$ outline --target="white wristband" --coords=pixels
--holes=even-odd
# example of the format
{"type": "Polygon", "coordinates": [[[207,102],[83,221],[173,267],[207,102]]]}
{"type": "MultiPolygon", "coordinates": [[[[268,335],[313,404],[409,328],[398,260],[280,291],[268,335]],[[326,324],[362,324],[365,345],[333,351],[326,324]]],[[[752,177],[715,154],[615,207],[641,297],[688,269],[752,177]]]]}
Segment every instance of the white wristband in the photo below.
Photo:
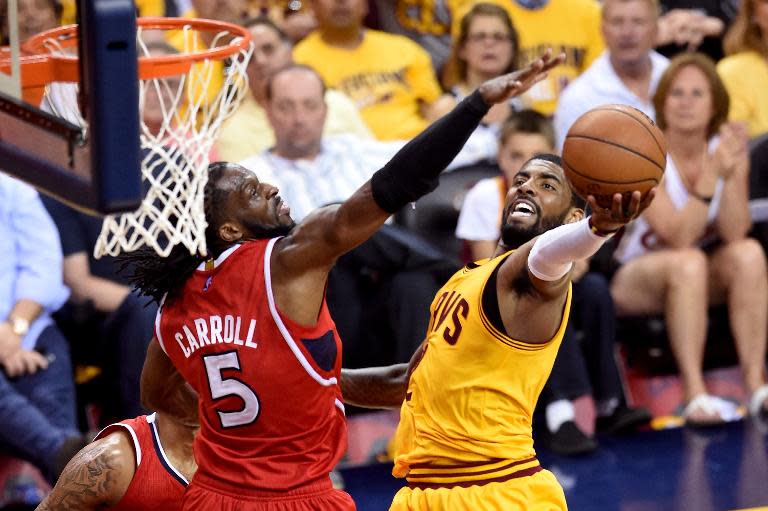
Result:
{"type": "Polygon", "coordinates": [[[577,222],[563,225],[542,234],[536,241],[531,249],[528,259],[528,269],[536,278],[546,281],[558,281],[572,269],[573,261],[588,258],[598,251],[603,244],[609,237],[600,235],[592,231],[588,218],[577,222]]]}

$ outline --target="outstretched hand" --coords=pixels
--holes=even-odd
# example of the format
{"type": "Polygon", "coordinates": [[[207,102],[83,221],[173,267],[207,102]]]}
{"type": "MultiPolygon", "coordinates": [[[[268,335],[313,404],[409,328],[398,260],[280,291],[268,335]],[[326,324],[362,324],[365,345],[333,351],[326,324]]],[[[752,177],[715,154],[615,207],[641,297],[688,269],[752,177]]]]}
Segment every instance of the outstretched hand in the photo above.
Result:
{"type": "Polygon", "coordinates": [[[561,64],[566,60],[564,52],[553,58],[552,49],[547,49],[543,55],[528,65],[521,69],[484,82],[478,89],[484,101],[490,106],[521,94],[546,77],[549,70],[561,64]]]}
{"type": "Polygon", "coordinates": [[[640,191],[636,190],[632,192],[629,202],[625,204],[622,194],[618,193],[614,194],[612,199],[611,208],[606,208],[598,205],[594,196],[589,195],[587,199],[588,204],[591,210],[591,224],[601,233],[613,233],[636,218],[652,201],[656,193],[656,188],[653,188],[643,197],[640,191]]]}

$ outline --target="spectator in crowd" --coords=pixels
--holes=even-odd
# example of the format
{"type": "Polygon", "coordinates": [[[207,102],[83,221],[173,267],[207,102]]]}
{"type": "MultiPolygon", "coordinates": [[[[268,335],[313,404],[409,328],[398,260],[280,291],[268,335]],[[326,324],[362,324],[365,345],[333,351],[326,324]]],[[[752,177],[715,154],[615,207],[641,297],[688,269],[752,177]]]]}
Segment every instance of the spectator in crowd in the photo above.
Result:
{"type": "MultiPolygon", "coordinates": [[[[573,399],[590,393],[594,396],[597,412],[597,430],[617,432],[631,429],[651,419],[647,410],[630,408],[625,403],[619,374],[614,357],[615,339],[615,312],[607,281],[603,275],[588,271],[588,261],[577,261],[573,279],[574,288],[571,321],[568,326],[551,374],[540,399],[539,408],[544,410],[547,429],[541,440],[552,450],[565,455],[589,452],[597,447],[596,441],[585,434],[576,424],[573,399]]],[[[532,110],[523,110],[512,115],[503,125],[498,158],[502,176],[482,180],[468,193],[463,205],[456,232],[457,237],[468,241],[473,261],[493,256],[500,234],[502,206],[508,189],[508,184],[524,163],[537,154],[554,152],[554,132],[551,122],[544,116],[532,110]]]]}
{"type": "MultiPolygon", "coordinates": [[[[218,158],[228,161],[239,161],[274,146],[275,138],[264,109],[266,102],[265,85],[269,77],[276,71],[292,63],[291,42],[287,35],[269,19],[262,17],[247,21],[246,26],[252,34],[254,50],[247,68],[248,83],[250,90],[234,114],[223,122],[215,146],[218,158]]],[[[361,117],[354,103],[345,95],[333,89],[326,90],[325,100],[328,107],[328,113],[324,126],[326,134],[348,133],[363,138],[371,138],[371,134],[361,117]]]]}
{"type": "Polygon", "coordinates": [[[727,22],[730,21],[731,13],[726,12],[727,3],[719,0],[662,0],[660,4],[661,14],[658,21],[658,28],[656,44],[658,52],[665,56],[670,57],[685,51],[697,51],[705,53],[715,60],[719,60],[723,56],[722,45],[722,36],[727,22]]]}
{"type": "Polygon", "coordinates": [[[615,255],[621,265],[612,281],[611,291],[620,315],[664,314],[671,347],[681,374],[685,398],[683,416],[690,425],[719,423],[740,417],[734,403],[708,393],[704,383],[702,366],[707,326],[707,306],[725,303],[728,307],[730,324],[749,397],[748,409],[755,415],[765,411],[768,404],[768,386],[765,382],[766,331],[768,319],[768,284],[765,255],[760,244],[747,236],[751,225],[748,203],[748,180],[749,166],[746,131],[742,125],[725,123],[729,104],[728,96],[711,60],[700,54],[682,54],[674,59],[660,80],[654,99],[659,125],[666,137],[669,154],[664,178],[653,203],[621,239],[615,255]]]}
{"type": "MultiPolygon", "coordinates": [[[[423,338],[428,322],[428,308],[442,278],[455,269],[455,265],[419,238],[395,226],[385,225],[368,241],[340,259],[330,275],[328,304],[344,340],[345,366],[380,365],[388,361],[407,362],[423,338]],[[383,324],[381,329],[372,328],[366,319],[371,314],[383,324]],[[386,353],[394,344],[391,339],[397,339],[395,354],[386,353]]],[[[275,73],[267,84],[267,113],[276,137],[274,148],[242,161],[243,166],[253,171],[265,182],[274,183],[284,201],[291,206],[291,217],[299,221],[316,208],[347,199],[396,153],[403,142],[361,141],[352,136],[323,136],[322,128],[327,109],[324,99],[322,79],[312,68],[294,64],[275,73]]]]}
{"type": "Polygon", "coordinates": [[[19,41],[22,42],[36,34],[59,26],[59,22],[62,14],[62,4],[57,0],[18,0],[17,4],[18,28],[18,33],[19,41]]]}
{"type": "Polygon", "coordinates": [[[0,274],[0,325],[0,442],[5,451],[34,463],[53,482],[66,463],[86,442],[77,429],[75,410],[75,392],[68,343],[50,317],[66,300],[68,293],[61,276],[62,258],[56,229],[33,188],[0,173],[0,243],[4,256],[3,270],[0,274]]]}
{"type": "MultiPolygon", "coordinates": [[[[291,207],[291,217],[299,221],[317,207],[344,200],[381,167],[404,145],[404,141],[385,142],[372,139],[362,140],[352,135],[324,135],[323,127],[328,115],[327,93],[321,77],[314,69],[300,64],[290,64],[272,74],[265,87],[266,113],[276,140],[273,147],[244,159],[239,163],[280,188],[282,196],[291,207]]],[[[466,156],[462,150],[449,166],[449,169],[473,163],[471,154],[466,156]]]]}
{"type": "Polygon", "coordinates": [[[728,30],[724,42],[724,49],[728,56],[718,63],[717,70],[727,89],[731,102],[729,119],[735,121],[743,121],[747,123],[749,136],[753,138],[768,131],[768,43],[768,3],[761,0],[742,0],[737,16],[728,30]]]}
{"type": "MultiPolygon", "coordinates": [[[[568,84],[587,69],[600,54],[604,47],[600,29],[600,4],[595,0],[490,0],[506,9],[519,33],[519,52],[517,65],[522,66],[534,61],[544,48],[550,48],[566,54],[566,62],[551,72],[546,79],[535,86],[523,97],[524,104],[546,115],[553,115],[560,95],[568,84]]],[[[473,2],[465,2],[463,8],[457,10],[456,20],[462,19],[464,13],[472,8],[473,2]]],[[[460,28],[456,23],[451,30],[456,40],[460,28]]]]}
{"type": "Polygon", "coordinates": [[[367,11],[366,0],[314,0],[313,6],[320,27],[297,45],[294,51],[295,61],[311,66],[319,72],[327,86],[341,90],[355,102],[368,126],[379,140],[408,140],[426,127],[428,123],[446,113],[455,103],[451,97],[442,95],[428,53],[406,37],[363,28],[362,23],[367,11]]]}
{"type": "Polygon", "coordinates": [[[656,0],[606,0],[603,7],[602,20],[602,32],[608,49],[590,67],[586,72],[572,83],[561,96],[555,115],[555,129],[557,144],[560,149],[568,130],[578,117],[589,110],[602,104],[619,103],[634,107],[655,118],[651,99],[661,75],[668,64],[668,60],[653,50],[656,39],[658,10],[656,0]]]}
{"type": "MultiPolygon", "coordinates": [[[[444,86],[458,102],[485,81],[509,72],[515,69],[518,41],[517,33],[507,12],[498,5],[489,3],[478,3],[461,19],[458,37],[453,46],[449,60],[444,70],[444,86]]],[[[476,160],[493,160],[498,150],[499,130],[501,124],[512,111],[521,109],[518,97],[508,102],[495,105],[469,139],[462,152],[474,151],[476,160]]]]}
{"type": "Polygon", "coordinates": [[[314,69],[298,64],[290,64],[271,74],[265,86],[266,115],[275,138],[273,146],[242,161],[243,166],[257,173],[262,180],[275,184],[280,190],[280,194],[291,207],[291,216],[298,222],[315,209],[326,204],[341,201],[348,197],[403,146],[402,141],[382,142],[374,140],[362,140],[350,135],[324,135],[323,127],[328,115],[327,93],[321,78],[314,69]]]}

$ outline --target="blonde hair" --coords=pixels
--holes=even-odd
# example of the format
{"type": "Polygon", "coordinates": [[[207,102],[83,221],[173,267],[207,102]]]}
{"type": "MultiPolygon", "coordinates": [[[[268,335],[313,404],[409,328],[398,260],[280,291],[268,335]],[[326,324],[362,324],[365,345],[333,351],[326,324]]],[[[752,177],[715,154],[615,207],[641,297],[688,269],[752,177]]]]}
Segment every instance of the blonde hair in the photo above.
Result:
{"type": "Polygon", "coordinates": [[[763,35],[760,28],[753,20],[756,0],[742,0],[738,12],[731,25],[728,29],[724,37],[723,46],[726,55],[731,55],[747,51],[754,51],[764,56],[768,56],[768,46],[763,39],[763,35]]]}

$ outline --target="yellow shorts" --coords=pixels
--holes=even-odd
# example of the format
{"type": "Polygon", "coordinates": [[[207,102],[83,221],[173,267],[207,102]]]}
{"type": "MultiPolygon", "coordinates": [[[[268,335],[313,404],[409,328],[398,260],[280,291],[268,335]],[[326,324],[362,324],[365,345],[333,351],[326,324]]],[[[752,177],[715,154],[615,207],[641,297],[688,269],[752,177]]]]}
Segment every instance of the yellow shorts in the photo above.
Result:
{"type": "Polygon", "coordinates": [[[461,511],[465,510],[480,511],[566,511],[567,507],[562,488],[552,473],[546,470],[542,470],[530,476],[511,479],[503,482],[496,482],[466,487],[436,488],[425,489],[404,487],[395,496],[389,511],[461,511]]]}

